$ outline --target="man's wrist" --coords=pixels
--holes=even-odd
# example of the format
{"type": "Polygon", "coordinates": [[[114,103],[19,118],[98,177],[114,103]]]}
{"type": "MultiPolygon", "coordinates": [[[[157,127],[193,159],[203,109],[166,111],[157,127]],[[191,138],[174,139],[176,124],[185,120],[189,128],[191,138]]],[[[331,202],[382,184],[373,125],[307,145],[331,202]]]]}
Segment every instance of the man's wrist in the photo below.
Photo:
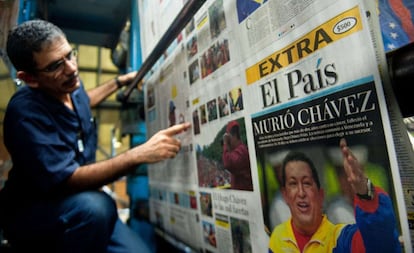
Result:
{"type": "Polygon", "coordinates": [[[359,198],[363,200],[370,200],[374,199],[374,187],[370,179],[368,177],[367,180],[367,192],[365,194],[357,193],[356,194],[358,197],[359,198]]]}
{"type": "Polygon", "coordinates": [[[114,79],[118,89],[122,87],[123,87],[123,85],[119,79],[118,75],[117,77],[116,75],[115,79],[114,79]]]}

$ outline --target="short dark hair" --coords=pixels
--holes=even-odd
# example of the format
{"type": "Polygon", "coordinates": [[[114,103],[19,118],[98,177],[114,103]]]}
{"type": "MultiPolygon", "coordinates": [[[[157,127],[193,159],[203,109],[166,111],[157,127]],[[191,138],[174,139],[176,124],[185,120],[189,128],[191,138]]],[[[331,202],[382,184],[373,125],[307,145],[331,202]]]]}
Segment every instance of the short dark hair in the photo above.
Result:
{"type": "Polygon", "coordinates": [[[316,182],[318,189],[320,189],[320,183],[318,174],[316,168],[313,163],[311,159],[304,154],[304,153],[296,151],[290,151],[286,156],[283,161],[282,168],[282,186],[285,187],[286,183],[286,167],[287,163],[294,161],[300,161],[304,162],[308,164],[311,170],[313,180],[316,182]]]}
{"type": "Polygon", "coordinates": [[[46,47],[57,38],[66,38],[66,36],[60,28],[53,24],[47,21],[37,19],[24,22],[9,31],[7,42],[7,55],[17,71],[25,71],[30,73],[34,73],[36,68],[36,63],[33,58],[33,52],[40,52],[45,47],[46,47]]]}

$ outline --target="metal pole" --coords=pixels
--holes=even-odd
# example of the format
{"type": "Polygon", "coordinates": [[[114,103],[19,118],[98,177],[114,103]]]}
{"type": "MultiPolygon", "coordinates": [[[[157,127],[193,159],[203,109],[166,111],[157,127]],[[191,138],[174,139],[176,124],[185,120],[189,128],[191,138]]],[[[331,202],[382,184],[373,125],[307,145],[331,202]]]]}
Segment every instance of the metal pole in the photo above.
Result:
{"type": "Polygon", "coordinates": [[[130,68],[133,70],[138,70],[142,65],[141,41],[140,38],[140,24],[139,15],[138,0],[132,0],[131,3],[132,6],[131,11],[130,37],[130,46],[129,44],[130,52],[129,58],[130,64],[130,68]]]}

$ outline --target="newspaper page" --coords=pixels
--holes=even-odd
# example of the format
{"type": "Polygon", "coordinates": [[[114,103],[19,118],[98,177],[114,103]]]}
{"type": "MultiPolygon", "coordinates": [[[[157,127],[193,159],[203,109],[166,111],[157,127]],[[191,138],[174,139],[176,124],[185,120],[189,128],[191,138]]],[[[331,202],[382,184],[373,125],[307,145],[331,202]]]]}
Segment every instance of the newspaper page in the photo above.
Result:
{"type": "MultiPolygon", "coordinates": [[[[402,198],[401,182],[392,130],[383,92],[383,84],[380,77],[378,57],[369,25],[369,20],[374,17],[361,5],[350,6],[342,12],[337,12],[339,4],[335,4],[318,13],[314,18],[317,20],[312,31],[304,32],[302,37],[298,37],[280,49],[264,57],[246,71],[247,81],[257,88],[252,88],[261,92],[263,110],[252,115],[253,132],[258,160],[258,168],[261,168],[264,181],[262,185],[265,197],[264,206],[264,216],[268,225],[274,227],[290,217],[289,211],[281,198],[280,183],[280,166],[286,153],[295,150],[307,153],[314,161],[325,189],[325,210],[330,220],[336,223],[355,223],[352,201],[347,184],[343,185],[343,167],[340,171],[341,158],[339,152],[339,139],[345,138],[360,161],[364,163],[365,173],[379,186],[391,195],[395,212],[399,217],[399,230],[407,251],[411,252],[411,242],[408,231],[405,202],[402,198]],[[302,51],[299,45],[307,41],[310,46],[306,57],[301,57],[302,51]],[[361,101],[363,94],[369,95],[361,101]]],[[[307,27],[312,23],[308,21],[307,27]]]]}
{"type": "Polygon", "coordinates": [[[164,231],[190,246],[194,251],[209,252],[268,252],[269,236],[273,228],[290,217],[289,210],[281,197],[278,168],[286,153],[293,150],[303,151],[314,160],[325,195],[324,210],[333,223],[355,223],[348,186],[343,183],[339,142],[344,137],[359,160],[364,163],[367,176],[390,195],[398,220],[396,227],[407,253],[411,250],[405,203],[397,193],[402,191],[395,148],[379,68],[377,49],[374,45],[366,7],[358,0],[325,0],[259,1],[213,0],[205,3],[180,35],[176,45],[165,57],[165,61],[145,79],[147,129],[149,135],[169,126],[186,121],[192,122],[192,128],[176,137],[182,141],[182,149],[176,158],[149,166],[150,190],[150,220],[164,231]],[[237,128],[239,156],[231,155],[228,149],[228,134],[237,128]]]}
{"type": "Polygon", "coordinates": [[[183,6],[183,1],[167,0],[154,1],[152,0],[139,0],[138,6],[140,27],[140,34],[141,32],[140,41],[140,47],[141,45],[143,59],[145,59],[151,52],[157,44],[177,15],[183,6]]]}

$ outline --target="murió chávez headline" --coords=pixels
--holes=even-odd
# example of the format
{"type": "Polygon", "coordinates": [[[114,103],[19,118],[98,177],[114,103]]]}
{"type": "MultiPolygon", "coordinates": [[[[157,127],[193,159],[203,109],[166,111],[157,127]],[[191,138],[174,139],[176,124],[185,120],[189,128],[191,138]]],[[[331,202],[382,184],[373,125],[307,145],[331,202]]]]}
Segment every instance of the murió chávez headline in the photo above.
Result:
{"type": "Polygon", "coordinates": [[[326,121],[344,118],[350,116],[354,116],[376,110],[377,106],[376,101],[377,101],[372,90],[369,89],[333,99],[325,98],[320,103],[305,107],[300,107],[300,105],[281,111],[277,113],[273,113],[267,117],[253,122],[253,127],[254,135],[261,135],[289,129],[298,128],[305,126],[322,123],[326,121]]]}

